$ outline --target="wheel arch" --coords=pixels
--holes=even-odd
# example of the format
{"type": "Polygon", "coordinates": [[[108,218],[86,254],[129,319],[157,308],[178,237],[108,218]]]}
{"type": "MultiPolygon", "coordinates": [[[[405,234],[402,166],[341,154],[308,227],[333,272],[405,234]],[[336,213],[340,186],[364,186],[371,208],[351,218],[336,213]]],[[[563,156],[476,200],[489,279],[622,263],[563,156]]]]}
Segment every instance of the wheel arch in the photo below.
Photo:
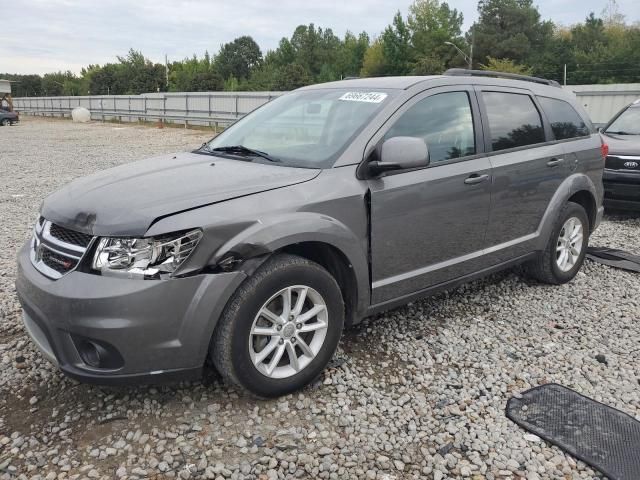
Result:
{"type": "Polygon", "coordinates": [[[317,241],[307,241],[285,246],[274,253],[288,253],[302,257],[317,263],[327,270],[334,278],[340,287],[345,305],[345,326],[350,326],[357,322],[358,314],[358,282],[353,268],[347,257],[341,250],[330,244],[317,241]]]}
{"type": "Polygon", "coordinates": [[[597,211],[596,201],[594,195],[588,190],[584,189],[578,191],[574,193],[569,197],[567,201],[575,203],[581,205],[585,210],[587,214],[589,221],[589,225],[590,231],[594,231],[596,223],[597,211]]]}
{"type": "Polygon", "coordinates": [[[272,222],[262,222],[252,225],[219,248],[210,259],[210,268],[226,271],[230,269],[242,271],[249,277],[270,257],[279,253],[287,253],[297,255],[317,263],[326,269],[338,282],[345,302],[345,325],[351,325],[359,321],[368,308],[370,299],[369,270],[366,233],[361,237],[333,218],[327,216],[299,212],[292,217],[282,218],[272,222]],[[225,265],[226,259],[231,259],[226,270],[220,267],[225,265]]]}
{"type": "Polygon", "coordinates": [[[558,188],[550,201],[539,225],[538,233],[537,249],[540,250],[544,249],[558,217],[564,206],[567,202],[572,202],[577,203],[585,208],[589,219],[591,231],[595,228],[597,219],[598,207],[596,199],[598,198],[596,188],[590,177],[583,173],[576,173],[565,179],[558,188]]]}

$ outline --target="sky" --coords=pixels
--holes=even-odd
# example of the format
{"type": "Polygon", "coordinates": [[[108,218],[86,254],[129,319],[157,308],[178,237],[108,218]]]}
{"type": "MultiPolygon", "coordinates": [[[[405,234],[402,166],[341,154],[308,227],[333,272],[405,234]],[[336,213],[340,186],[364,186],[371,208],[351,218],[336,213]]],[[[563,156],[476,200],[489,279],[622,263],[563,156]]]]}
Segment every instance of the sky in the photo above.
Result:
{"type": "MultiPolygon", "coordinates": [[[[397,9],[406,15],[411,0],[147,0],[16,0],[3,2],[0,32],[0,72],[28,74],[68,70],[78,74],[85,65],[115,62],[117,55],[125,56],[130,47],[139,50],[153,61],[163,63],[165,53],[171,60],[180,60],[195,53],[200,57],[207,50],[214,55],[222,44],[242,35],[251,35],[265,52],[276,47],[283,36],[289,37],[297,25],[313,23],[318,26],[332,28],[335,34],[342,36],[348,30],[356,33],[367,31],[372,37],[380,34],[389,23],[397,9]]],[[[543,18],[558,24],[569,25],[582,21],[590,11],[601,13],[609,0],[534,0],[543,18]]],[[[477,0],[449,0],[449,5],[463,13],[465,31],[477,17],[477,0]]],[[[628,22],[640,22],[640,0],[617,0],[620,11],[625,14],[628,22]]]]}

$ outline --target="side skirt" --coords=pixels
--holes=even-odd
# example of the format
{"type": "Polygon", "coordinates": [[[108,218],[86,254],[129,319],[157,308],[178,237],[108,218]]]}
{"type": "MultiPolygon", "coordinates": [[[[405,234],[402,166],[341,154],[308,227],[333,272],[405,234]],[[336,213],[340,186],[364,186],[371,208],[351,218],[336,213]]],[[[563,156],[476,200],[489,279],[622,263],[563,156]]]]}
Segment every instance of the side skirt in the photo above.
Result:
{"type": "Polygon", "coordinates": [[[363,318],[401,306],[411,302],[415,300],[427,297],[448,289],[454,288],[460,285],[486,276],[499,271],[515,266],[533,258],[539,253],[533,252],[484,269],[449,281],[434,285],[413,293],[370,306],[367,310],[363,318]]]}

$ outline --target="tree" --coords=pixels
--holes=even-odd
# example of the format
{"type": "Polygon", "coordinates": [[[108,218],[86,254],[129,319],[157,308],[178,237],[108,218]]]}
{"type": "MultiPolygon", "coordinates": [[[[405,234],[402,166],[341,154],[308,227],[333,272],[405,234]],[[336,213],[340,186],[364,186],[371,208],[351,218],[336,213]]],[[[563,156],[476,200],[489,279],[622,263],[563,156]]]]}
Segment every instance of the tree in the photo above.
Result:
{"type": "Polygon", "coordinates": [[[486,64],[481,64],[481,69],[501,72],[508,73],[512,73],[524,75],[530,75],[533,73],[533,69],[529,66],[516,64],[513,60],[505,59],[497,59],[489,56],[486,64]]]}
{"type": "Polygon", "coordinates": [[[311,80],[307,72],[303,66],[295,63],[283,67],[279,73],[273,86],[273,89],[277,91],[286,91],[295,89],[310,84],[311,80]]]}
{"type": "Polygon", "coordinates": [[[229,43],[224,44],[221,48],[215,60],[215,65],[218,72],[225,80],[231,77],[238,79],[244,79],[248,78],[252,70],[258,67],[262,62],[262,53],[259,47],[252,37],[248,36],[242,36],[229,43]]]}
{"type": "Polygon", "coordinates": [[[517,63],[525,63],[534,52],[544,50],[553,36],[553,24],[549,21],[541,21],[539,12],[533,5],[532,0],[480,0],[478,8],[479,19],[471,28],[467,37],[474,43],[474,55],[480,63],[486,61],[488,57],[511,59],[517,63]]]}
{"type": "Polygon", "coordinates": [[[442,74],[446,68],[443,60],[435,55],[425,55],[420,57],[413,63],[413,67],[412,74],[417,75],[429,75],[442,74]]]}
{"type": "Polygon", "coordinates": [[[383,73],[397,75],[405,75],[410,73],[413,59],[411,40],[411,31],[399,11],[394,16],[392,24],[386,28],[381,37],[382,48],[384,56],[383,73]]]}
{"type": "Polygon", "coordinates": [[[459,46],[463,50],[467,49],[462,33],[463,15],[455,9],[451,9],[446,2],[440,3],[440,0],[416,0],[410,7],[409,12],[408,23],[411,33],[411,41],[414,52],[414,72],[436,72],[441,73],[445,66],[450,64],[461,65],[465,63],[454,48],[444,43],[451,42],[459,46]]]}
{"type": "Polygon", "coordinates": [[[383,74],[385,69],[385,64],[384,47],[381,40],[377,39],[370,46],[365,53],[363,61],[363,65],[360,74],[364,77],[369,77],[383,74]]]}
{"type": "Polygon", "coordinates": [[[350,32],[347,32],[337,52],[336,65],[336,71],[341,78],[353,76],[357,76],[360,72],[363,65],[365,54],[370,44],[369,35],[365,32],[360,33],[358,37],[350,32]]]}

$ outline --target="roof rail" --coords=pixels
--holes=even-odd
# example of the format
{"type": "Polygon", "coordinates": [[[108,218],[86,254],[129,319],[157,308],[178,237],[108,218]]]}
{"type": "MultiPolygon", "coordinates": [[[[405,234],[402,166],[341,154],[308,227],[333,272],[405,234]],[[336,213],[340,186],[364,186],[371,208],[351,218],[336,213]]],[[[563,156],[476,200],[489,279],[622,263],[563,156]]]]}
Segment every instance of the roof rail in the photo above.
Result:
{"type": "Polygon", "coordinates": [[[509,79],[527,81],[542,84],[558,87],[560,87],[560,85],[557,81],[545,79],[538,77],[509,73],[486,70],[472,70],[456,68],[452,68],[444,72],[444,75],[451,76],[468,76],[491,77],[509,79]]]}

